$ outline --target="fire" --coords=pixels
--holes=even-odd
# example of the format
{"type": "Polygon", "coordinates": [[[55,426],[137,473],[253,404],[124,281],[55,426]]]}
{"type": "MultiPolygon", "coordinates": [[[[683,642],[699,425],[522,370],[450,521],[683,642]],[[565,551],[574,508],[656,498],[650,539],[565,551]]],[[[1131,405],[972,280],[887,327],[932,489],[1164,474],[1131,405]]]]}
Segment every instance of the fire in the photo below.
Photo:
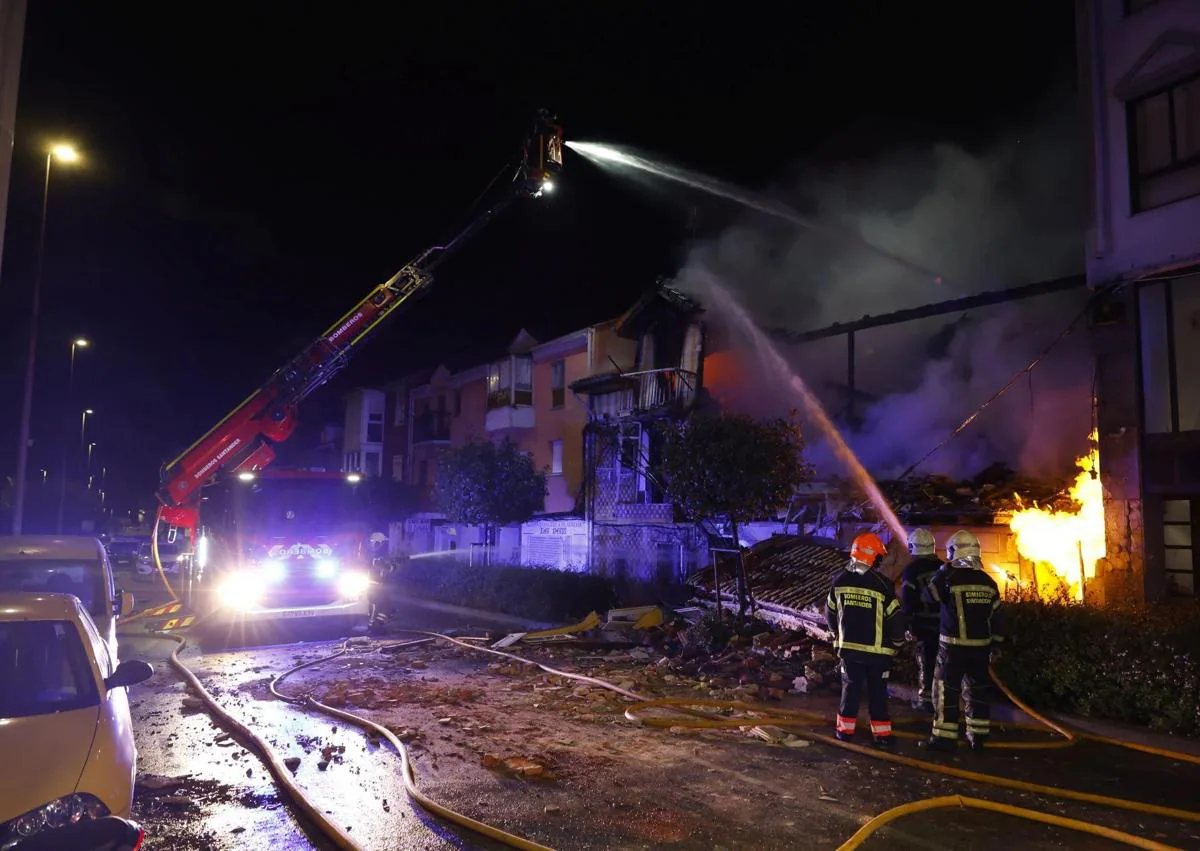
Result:
{"type": "Polygon", "coordinates": [[[1095,577],[1096,561],[1106,555],[1103,499],[1099,468],[1098,435],[1094,430],[1090,436],[1090,452],[1075,461],[1080,470],[1070,491],[1071,498],[1082,506],[1077,513],[1059,512],[1034,507],[1015,512],[1009,524],[1014,536],[1018,552],[1037,565],[1039,585],[1044,589],[1049,578],[1044,572],[1048,567],[1065,584],[1073,600],[1083,600],[1085,581],[1095,577]]]}

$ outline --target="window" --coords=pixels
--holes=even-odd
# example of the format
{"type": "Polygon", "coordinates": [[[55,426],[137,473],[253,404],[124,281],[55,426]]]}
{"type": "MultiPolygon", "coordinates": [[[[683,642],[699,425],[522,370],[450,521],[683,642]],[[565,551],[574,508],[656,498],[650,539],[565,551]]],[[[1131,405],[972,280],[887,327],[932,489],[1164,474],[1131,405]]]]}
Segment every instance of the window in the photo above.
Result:
{"type": "Polygon", "coordinates": [[[401,427],[404,423],[407,411],[406,410],[406,394],[398,391],[395,397],[393,424],[396,427],[401,427]]]}
{"type": "Polygon", "coordinates": [[[0,692],[0,717],[15,718],[45,715],[97,706],[100,698],[87,654],[76,627],[70,621],[11,621],[0,623],[0,680],[6,684],[0,692]]]}
{"type": "Polygon", "coordinates": [[[1192,503],[1187,499],[1164,500],[1163,511],[1164,563],[1168,592],[1175,596],[1196,596],[1196,564],[1193,540],[1192,503]]]}
{"type": "Polygon", "coordinates": [[[453,392],[453,410],[454,416],[460,416],[462,413],[462,388],[456,388],[453,392]]]}
{"type": "Polygon", "coordinates": [[[551,408],[556,409],[564,407],[565,401],[565,361],[561,360],[551,363],[551,408]]]}
{"type": "Polygon", "coordinates": [[[1125,0],[1125,14],[1128,16],[1136,13],[1157,4],[1158,0],[1125,0]]]}
{"type": "Polygon", "coordinates": [[[532,360],[530,356],[512,356],[489,366],[487,380],[488,398],[487,402],[489,410],[517,405],[528,406],[532,404],[532,360]]]}
{"type": "Polygon", "coordinates": [[[1143,285],[1138,292],[1141,355],[1143,410],[1146,434],[1200,431],[1200,375],[1193,366],[1200,362],[1200,275],[1143,285]]]}
{"type": "Polygon", "coordinates": [[[368,476],[377,477],[381,476],[381,453],[369,451],[365,453],[364,471],[368,476]]]}
{"type": "Polygon", "coordinates": [[[383,412],[370,412],[368,415],[366,442],[371,443],[382,443],[383,439],[383,412]]]}
{"type": "Polygon", "coordinates": [[[1130,102],[1128,106],[1129,123],[1131,192],[1134,212],[1141,212],[1200,194],[1200,75],[1166,89],[1130,102]]]}
{"type": "Polygon", "coordinates": [[[392,455],[392,480],[396,482],[403,482],[404,478],[404,456],[401,454],[392,455]]]}
{"type": "Polygon", "coordinates": [[[561,475],[563,471],[563,441],[560,439],[550,442],[551,457],[550,472],[553,475],[561,475]]]}

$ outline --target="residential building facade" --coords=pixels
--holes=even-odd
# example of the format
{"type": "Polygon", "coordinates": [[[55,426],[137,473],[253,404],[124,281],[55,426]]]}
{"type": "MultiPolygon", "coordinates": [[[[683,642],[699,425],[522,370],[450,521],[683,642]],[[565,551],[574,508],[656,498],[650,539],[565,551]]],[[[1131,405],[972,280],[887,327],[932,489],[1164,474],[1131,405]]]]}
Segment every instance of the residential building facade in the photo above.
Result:
{"type": "Polygon", "coordinates": [[[1107,597],[1157,600],[1173,596],[1195,596],[1200,582],[1200,560],[1195,545],[1200,524],[1200,6],[1191,0],[1078,0],[1081,89],[1092,129],[1089,162],[1092,177],[1087,234],[1087,282],[1099,295],[1091,320],[1096,357],[1096,408],[1106,509],[1107,554],[1093,586],[1107,597]]]}
{"type": "Polygon", "coordinates": [[[383,476],[385,395],[382,389],[360,388],[348,394],[345,399],[345,417],[343,435],[343,470],[377,478],[383,476]]]}

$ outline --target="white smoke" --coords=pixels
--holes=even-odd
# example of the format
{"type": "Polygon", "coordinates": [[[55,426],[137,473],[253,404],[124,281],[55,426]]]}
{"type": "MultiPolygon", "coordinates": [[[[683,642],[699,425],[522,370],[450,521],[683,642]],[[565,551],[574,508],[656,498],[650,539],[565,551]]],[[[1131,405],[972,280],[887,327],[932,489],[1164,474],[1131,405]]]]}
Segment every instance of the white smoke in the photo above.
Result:
{"type": "MultiPolygon", "coordinates": [[[[695,247],[677,280],[704,300],[699,269],[725,282],[762,327],[803,331],[975,293],[1008,288],[1073,274],[1082,268],[1082,165],[1072,115],[1060,109],[1055,118],[975,155],[949,144],[894,154],[868,165],[847,166],[804,180],[794,193],[777,193],[779,199],[847,234],[844,240],[756,215],[746,217],[711,242],[695,247]],[[903,265],[869,248],[865,242],[912,262],[903,265]]],[[[856,335],[856,410],[861,426],[846,436],[869,469],[881,478],[897,474],[926,453],[1058,337],[1081,309],[1085,295],[1069,293],[870,330],[856,335]]],[[[1090,425],[1091,371],[1083,322],[1030,373],[919,469],[965,478],[998,461],[1034,476],[1067,471],[1085,444],[1090,425]]],[[[846,336],[782,347],[785,355],[844,423],[848,413],[846,336]]],[[[755,414],[777,413],[790,405],[775,380],[751,369],[733,404],[755,414]]],[[[826,472],[834,472],[827,452],[814,445],[813,460],[826,472]]]]}

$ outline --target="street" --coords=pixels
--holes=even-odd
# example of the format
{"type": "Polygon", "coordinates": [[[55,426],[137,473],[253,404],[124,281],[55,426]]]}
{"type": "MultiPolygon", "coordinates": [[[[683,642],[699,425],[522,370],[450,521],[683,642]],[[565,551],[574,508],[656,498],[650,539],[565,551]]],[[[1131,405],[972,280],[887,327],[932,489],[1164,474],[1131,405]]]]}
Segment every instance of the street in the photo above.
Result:
{"type": "MultiPolygon", "coordinates": [[[[310,694],[328,704],[370,717],[407,741],[420,788],[445,806],[553,848],[836,848],[873,815],[905,802],[942,795],[970,795],[1106,825],[1178,847],[1200,847],[1198,825],[965,782],[803,742],[770,745],[739,732],[653,729],[624,719],[625,698],[441,642],[381,653],[382,642],[369,642],[344,656],[298,672],[280,686],[284,694],[310,694]]],[[[166,659],[174,644],[159,638],[124,638],[123,653],[155,662],[156,677],[132,695],[141,777],[133,816],[146,824],[148,849],[328,848],[292,814],[258,757],[227,736],[192,702],[166,659]]],[[[318,640],[228,649],[187,649],[182,657],[221,703],[265,738],[283,759],[298,758],[294,776],[306,791],[365,848],[500,848],[434,818],[411,804],[400,781],[399,760],[386,743],[373,743],[359,731],[272,698],[268,686],[274,674],[335,652],[338,641],[318,640]]],[[[963,753],[946,761],[956,767],[1190,809],[1199,767],[1085,742],[1067,751],[997,751],[981,756],[963,753]]],[[[941,810],[905,817],[869,841],[866,848],[1108,848],[1106,840],[989,813],[941,810]]],[[[645,655],[540,648],[518,650],[555,666],[603,677],[650,696],[696,694],[690,685],[657,671],[645,655]]],[[[488,625],[412,606],[401,606],[394,617],[406,628],[438,630],[484,628],[488,625]]],[[[834,714],[829,697],[788,696],[789,706],[834,714]]],[[[898,724],[911,716],[893,702],[898,724]]],[[[900,752],[920,757],[909,739],[900,752]]],[[[927,722],[912,722],[907,728],[919,732],[927,722]]]]}

